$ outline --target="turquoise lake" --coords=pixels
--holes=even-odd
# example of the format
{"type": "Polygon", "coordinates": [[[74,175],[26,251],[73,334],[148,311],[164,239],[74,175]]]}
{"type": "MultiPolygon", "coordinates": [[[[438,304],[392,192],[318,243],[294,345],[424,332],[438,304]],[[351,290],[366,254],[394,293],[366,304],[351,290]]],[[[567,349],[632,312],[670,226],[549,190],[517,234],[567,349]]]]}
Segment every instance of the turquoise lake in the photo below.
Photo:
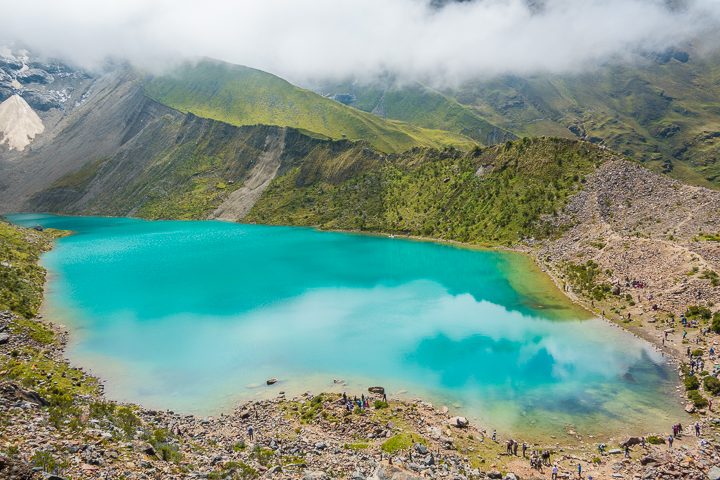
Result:
{"type": "Polygon", "coordinates": [[[208,221],[146,221],[134,219],[21,214],[8,217],[17,224],[72,230],[74,235],[63,238],[42,259],[50,274],[44,314],[71,329],[68,358],[103,378],[109,398],[194,414],[217,414],[243,400],[330,390],[358,395],[372,385],[385,385],[390,397],[422,398],[503,431],[559,434],[571,428],[581,434],[609,434],[638,429],[664,431],[681,413],[674,395],[677,377],[663,357],[645,342],[574,307],[528,259],[517,254],[466,249],[434,243],[320,231],[307,228],[258,226],[208,221]],[[266,378],[279,378],[277,385],[265,386],[266,378]]]}

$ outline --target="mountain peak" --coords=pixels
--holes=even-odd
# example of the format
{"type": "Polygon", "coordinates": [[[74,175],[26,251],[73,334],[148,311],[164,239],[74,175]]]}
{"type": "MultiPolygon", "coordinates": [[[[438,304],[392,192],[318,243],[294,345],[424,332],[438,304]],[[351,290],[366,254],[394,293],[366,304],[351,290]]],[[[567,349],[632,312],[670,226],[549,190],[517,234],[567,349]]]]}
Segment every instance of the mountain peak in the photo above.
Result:
{"type": "Polygon", "coordinates": [[[26,146],[30,144],[36,135],[44,132],[44,126],[41,119],[22,97],[15,94],[0,104],[0,145],[7,143],[10,150],[15,149],[22,151],[26,146]]]}

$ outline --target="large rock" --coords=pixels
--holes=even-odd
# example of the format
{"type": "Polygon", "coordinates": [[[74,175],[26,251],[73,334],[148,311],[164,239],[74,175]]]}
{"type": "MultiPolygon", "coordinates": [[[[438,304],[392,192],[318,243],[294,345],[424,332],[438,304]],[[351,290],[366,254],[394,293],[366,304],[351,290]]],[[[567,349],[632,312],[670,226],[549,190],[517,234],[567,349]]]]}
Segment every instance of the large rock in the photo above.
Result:
{"type": "Polygon", "coordinates": [[[626,441],[621,444],[622,447],[628,446],[628,447],[641,444],[642,441],[640,437],[629,437],[626,441]]]}
{"type": "Polygon", "coordinates": [[[54,79],[51,75],[43,70],[34,68],[31,68],[20,72],[16,75],[16,79],[22,84],[38,83],[42,84],[46,84],[51,83],[54,79]]]}
{"type": "Polygon", "coordinates": [[[368,390],[370,393],[374,393],[379,394],[381,395],[385,393],[385,391],[384,387],[378,386],[371,386],[373,387],[369,387],[368,390]]]}
{"type": "Polygon", "coordinates": [[[367,480],[420,480],[422,478],[409,471],[394,465],[381,464],[377,468],[373,475],[367,480]]]}
{"type": "Polygon", "coordinates": [[[47,400],[46,400],[36,392],[31,390],[25,390],[15,383],[11,382],[6,382],[1,384],[0,385],[0,395],[7,398],[25,401],[41,406],[48,406],[49,404],[47,400]]]}
{"type": "Polygon", "coordinates": [[[329,476],[324,472],[318,471],[310,471],[312,472],[308,472],[304,475],[303,480],[331,480],[329,476]]]}
{"type": "Polygon", "coordinates": [[[0,453],[0,478],[5,479],[28,480],[35,478],[35,473],[30,465],[17,458],[6,457],[0,453]]]}
{"type": "Polygon", "coordinates": [[[10,335],[6,333],[0,333],[0,345],[8,343],[10,338],[10,335]]]}
{"type": "Polygon", "coordinates": [[[0,68],[7,70],[20,70],[23,66],[23,62],[14,58],[0,56],[0,68]]]}
{"type": "Polygon", "coordinates": [[[459,416],[455,416],[457,417],[452,417],[449,421],[449,425],[459,428],[464,428],[469,426],[469,422],[467,418],[465,417],[459,416]]]}
{"type": "Polygon", "coordinates": [[[708,472],[708,476],[709,480],[720,480],[720,466],[713,466],[708,472]]]}
{"type": "Polygon", "coordinates": [[[657,463],[657,461],[654,457],[650,456],[644,456],[640,461],[641,465],[645,466],[646,465],[653,463],[657,463]]]}
{"type": "Polygon", "coordinates": [[[20,95],[33,109],[41,111],[46,111],[57,108],[58,109],[63,106],[58,97],[50,93],[46,93],[32,89],[21,90],[20,95]]]}

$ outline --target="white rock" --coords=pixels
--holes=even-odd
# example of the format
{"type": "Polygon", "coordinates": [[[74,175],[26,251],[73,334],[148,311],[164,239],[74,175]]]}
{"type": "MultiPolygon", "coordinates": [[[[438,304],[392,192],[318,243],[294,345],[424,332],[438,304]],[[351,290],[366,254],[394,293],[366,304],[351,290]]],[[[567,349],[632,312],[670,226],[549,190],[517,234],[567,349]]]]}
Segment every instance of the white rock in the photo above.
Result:
{"type": "Polygon", "coordinates": [[[40,118],[21,96],[15,94],[0,104],[0,145],[4,144],[8,144],[10,150],[15,149],[22,151],[28,145],[32,142],[36,135],[44,132],[44,126],[40,118]]]}

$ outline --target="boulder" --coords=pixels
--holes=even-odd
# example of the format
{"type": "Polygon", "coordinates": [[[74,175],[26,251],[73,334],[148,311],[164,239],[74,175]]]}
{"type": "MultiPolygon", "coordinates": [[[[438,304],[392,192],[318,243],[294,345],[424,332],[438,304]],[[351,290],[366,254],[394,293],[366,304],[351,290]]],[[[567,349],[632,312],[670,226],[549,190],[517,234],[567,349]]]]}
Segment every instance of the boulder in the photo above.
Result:
{"type": "Polygon", "coordinates": [[[377,468],[374,473],[368,480],[419,480],[422,478],[411,472],[394,465],[381,464],[377,468]]]}
{"type": "Polygon", "coordinates": [[[14,70],[19,70],[23,68],[23,62],[14,58],[10,57],[0,56],[0,68],[7,71],[14,70]]]}
{"type": "Polygon", "coordinates": [[[466,417],[458,416],[454,417],[452,417],[449,421],[449,425],[459,428],[464,428],[469,426],[469,422],[466,417]]]}
{"type": "Polygon", "coordinates": [[[50,83],[54,80],[52,76],[48,73],[43,70],[35,68],[31,68],[24,71],[20,72],[16,75],[16,79],[22,84],[34,83],[38,83],[45,84],[50,83]]]}
{"type": "Polygon", "coordinates": [[[695,412],[696,408],[695,407],[692,403],[688,403],[685,408],[685,410],[686,412],[691,414],[695,412]]]}
{"type": "Polygon", "coordinates": [[[5,397],[29,402],[41,406],[48,406],[50,403],[36,392],[31,390],[25,390],[15,383],[11,382],[6,382],[1,384],[0,385],[0,395],[5,397]]]}
{"type": "Polygon", "coordinates": [[[518,480],[518,477],[513,473],[507,473],[504,478],[504,480],[518,480]]]}
{"type": "Polygon", "coordinates": [[[422,455],[426,455],[428,453],[428,449],[425,445],[418,443],[417,442],[414,446],[415,451],[422,455]]]}
{"type": "Polygon", "coordinates": [[[142,442],[137,445],[137,449],[143,453],[144,453],[150,456],[155,456],[156,454],[155,448],[149,443],[147,442],[142,442]]]}
{"type": "Polygon", "coordinates": [[[385,393],[385,391],[384,387],[378,386],[371,386],[373,387],[369,387],[368,390],[371,393],[379,394],[381,395],[385,393]]]}
{"type": "Polygon", "coordinates": [[[498,471],[489,471],[491,472],[487,472],[487,477],[491,479],[500,480],[502,479],[502,474],[498,471]]]}
{"type": "Polygon", "coordinates": [[[265,381],[267,385],[272,385],[278,382],[278,379],[276,378],[271,378],[265,381]]]}
{"type": "Polygon", "coordinates": [[[62,104],[55,95],[34,90],[22,90],[19,95],[34,109],[40,111],[47,111],[53,109],[58,109],[62,107],[62,104]]]}
{"type": "Polygon", "coordinates": [[[607,452],[607,453],[613,455],[622,454],[623,452],[623,450],[619,449],[612,449],[607,452]]]}
{"type": "Polygon", "coordinates": [[[330,480],[330,478],[325,472],[317,471],[310,471],[312,472],[308,472],[303,476],[303,480],[330,480]]]}
{"type": "Polygon", "coordinates": [[[10,338],[10,335],[6,333],[0,333],[0,345],[8,343],[10,338]]]}
{"type": "Polygon", "coordinates": [[[629,437],[625,442],[621,443],[621,446],[624,447],[628,446],[629,447],[641,444],[642,441],[640,437],[629,437]]]}
{"type": "Polygon", "coordinates": [[[720,480],[720,466],[713,466],[708,472],[708,476],[709,480],[720,480]]]}
{"type": "Polygon", "coordinates": [[[654,457],[650,456],[645,456],[640,460],[640,464],[644,466],[653,463],[657,463],[657,461],[654,457]]]}

